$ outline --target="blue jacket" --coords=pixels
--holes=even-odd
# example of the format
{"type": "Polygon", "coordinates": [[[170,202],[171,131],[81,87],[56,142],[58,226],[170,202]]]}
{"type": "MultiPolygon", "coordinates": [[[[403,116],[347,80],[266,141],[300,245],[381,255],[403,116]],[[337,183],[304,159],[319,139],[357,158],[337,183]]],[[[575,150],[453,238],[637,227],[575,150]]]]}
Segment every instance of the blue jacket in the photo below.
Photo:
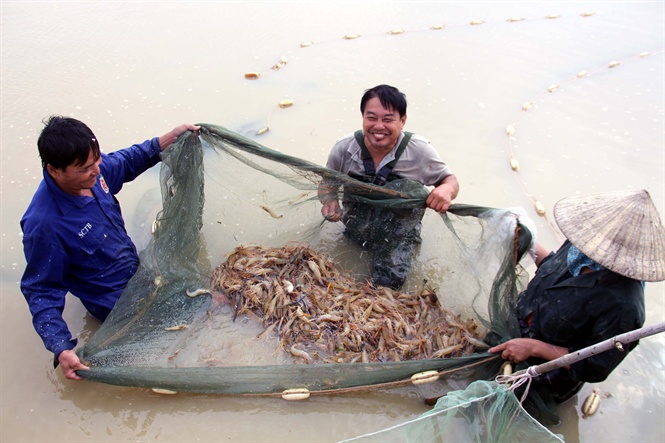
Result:
{"type": "Polygon", "coordinates": [[[35,329],[42,339],[46,348],[57,357],[62,351],[73,349],[77,342],[72,336],[62,316],[68,291],[79,298],[90,313],[101,321],[106,318],[138,267],[139,259],[136,249],[126,231],[119,203],[115,196],[122,188],[123,184],[132,180],[160,161],[160,148],[158,137],[103,156],[97,181],[92,190],[94,197],[75,196],[63,192],[44,169],[44,177],[21,221],[24,250],[27,263],[21,282],[21,289],[29,306],[35,329]]]}

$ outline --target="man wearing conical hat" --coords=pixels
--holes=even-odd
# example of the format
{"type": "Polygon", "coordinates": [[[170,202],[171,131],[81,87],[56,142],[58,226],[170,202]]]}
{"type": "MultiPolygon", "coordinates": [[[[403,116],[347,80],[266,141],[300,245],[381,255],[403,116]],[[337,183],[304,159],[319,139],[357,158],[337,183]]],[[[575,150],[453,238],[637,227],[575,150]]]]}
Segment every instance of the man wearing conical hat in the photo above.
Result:
{"type": "MultiPolygon", "coordinates": [[[[525,362],[530,366],[552,360],[619,335],[642,327],[645,319],[644,282],[665,280],[665,232],[657,211],[646,190],[614,192],[562,199],[554,207],[554,218],[567,239],[557,252],[550,252],[540,245],[536,247],[536,259],[537,271],[524,292],[519,295],[516,310],[521,336],[491,348],[490,352],[501,353],[502,358],[516,363],[525,362]]],[[[585,382],[602,382],[638,343],[623,344],[623,350],[613,349],[541,375],[533,380],[550,393],[555,402],[563,402],[576,394],[585,382]]]]}

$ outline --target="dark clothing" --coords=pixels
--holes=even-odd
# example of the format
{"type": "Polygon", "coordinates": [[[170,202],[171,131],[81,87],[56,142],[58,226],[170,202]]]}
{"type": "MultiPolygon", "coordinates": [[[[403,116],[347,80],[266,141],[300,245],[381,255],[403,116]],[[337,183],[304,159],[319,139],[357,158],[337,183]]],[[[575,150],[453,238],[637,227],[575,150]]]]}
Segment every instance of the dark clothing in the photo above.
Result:
{"type": "Polygon", "coordinates": [[[360,246],[370,251],[373,257],[372,270],[372,280],[375,285],[385,286],[397,290],[404,284],[410,270],[418,246],[421,242],[420,234],[422,227],[421,221],[425,213],[425,208],[390,209],[358,203],[343,202],[346,210],[343,220],[346,228],[344,234],[360,246]]]}
{"type": "MultiPolygon", "coordinates": [[[[377,207],[359,202],[352,202],[347,198],[343,198],[343,205],[346,211],[343,220],[346,228],[345,235],[361,246],[372,252],[372,280],[375,285],[386,286],[396,290],[403,285],[408,275],[417,247],[421,242],[420,234],[422,226],[421,221],[426,208],[416,208],[398,209],[377,207]]],[[[406,131],[397,149],[393,160],[376,171],[372,157],[365,145],[361,129],[354,134],[362,152],[364,175],[348,174],[356,179],[379,186],[393,187],[389,184],[403,179],[392,171],[411,138],[412,134],[406,131]]]]}
{"type": "Polygon", "coordinates": [[[139,258],[135,247],[126,231],[119,204],[115,196],[122,188],[123,184],[130,181],[160,161],[160,148],[158,137],[138,145],[102,156],[97,182],[92,189],[94,197],[76,196],[62,192],[45,169],[43,179],[21,221],[24,249],[27,265],[21,281],[21,289],[29,306],[35,329],[42,339],[46,348],[57,358],[61,351],[73,349],[77,345],[62,317],[67,291],[78,297],[89,312],[98,319],[105,320],[130,279],[138,268],[139,258]]]}
{"type": "MultiPolygon", "coordinates": [[[[573,277],[568,268],[567,257],[571,244],[566,241],[559,250],[544,259],[526,290],[518,298],[517,311],[522,337],[537,339],[547,343],[568,348],[571,353],[616,336],[642,327],[645,319],[644,293],[642,283],[607,270],[596,271],[573,277]]],[[[623,346],[624,352],[613,349],[582,360],[571,365],[569,369],[562,368],[540,375],[534,381],[548,388],[556,402],[562,402],[576,394],[585,382],[593,383],[603,381],[638,343],[634,342],[623,346]]],[[[544,362],[528,360],[529,366],[544,362]]]]}

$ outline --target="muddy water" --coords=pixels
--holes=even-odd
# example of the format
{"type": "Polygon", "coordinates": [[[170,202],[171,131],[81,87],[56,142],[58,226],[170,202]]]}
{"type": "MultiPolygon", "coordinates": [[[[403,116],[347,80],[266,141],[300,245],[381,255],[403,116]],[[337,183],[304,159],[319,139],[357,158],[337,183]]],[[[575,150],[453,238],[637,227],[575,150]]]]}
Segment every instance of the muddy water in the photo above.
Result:
{"type": "MultiPolygon", "coordinates": [[[[648,189],[662,214],[665,207],[663,118],[664,100],[664,7],[662,2],[495,2],[160,2],[2,2],[1,272],[1,441],[334,441],[381,429],[412,418],[426,410],[422,400],[433,388],[411,388],[340,397],[314,398],[305,403],[198,395],[159,396],[148,391],[66,380],[54,369],[34,330],[18,285],[24,265],[18,221],[42,177],[35,144],[44,117],[54,113],[74,116],[89,124],[107,152],[158,135],[183,122],[213,122],[250,136],[265,125],[271,128],[260,140],[264,145],[322,164],[335,139],[360,127],[358,103],[363,90],[379,83],[391,83],[405,92],[409,101],[407,129],[429,137],[462,182],[458,202],[500,207],[523,206],[537,224],[539,240],[554,250],[562,239],[552,221],[551,208],[558,199],[580,193],[620,189],[648,189]],[[275,103],[291,98],[298,106],[279,111],[275,103]],[[260,71],[260,81],[246,81],[244,72],[260,71]],[[269,69],[284,56],[289,62],[277,72],[269,69]],[[540,218],[533,208],[538,200],[548,214],[540,218]],[[519,170],[511,170],[509,158],[519,160],[519,170]],[[357,33],[361,38],[346,41],[342,35],[357,33]]],[[[571,441],[664,441],[665,433],[664,337],[645,338],[606,382],[587,387],[560,410],[564,423],[553,430],[571,441]],[[580,419],[579,405],[594,387],[604,397],[598,415],[580,419]]],[[[156,168],[125,188],[119,196],[130,232],[139,245],[145,241],[148,203],[158,202],[156,168]]],[[[98,327],[73,298],[64,313],[74,334],[84,341],[98,327]]],[[[647,283],[647,325],[665,320],[664,286],[647,283]]]]}

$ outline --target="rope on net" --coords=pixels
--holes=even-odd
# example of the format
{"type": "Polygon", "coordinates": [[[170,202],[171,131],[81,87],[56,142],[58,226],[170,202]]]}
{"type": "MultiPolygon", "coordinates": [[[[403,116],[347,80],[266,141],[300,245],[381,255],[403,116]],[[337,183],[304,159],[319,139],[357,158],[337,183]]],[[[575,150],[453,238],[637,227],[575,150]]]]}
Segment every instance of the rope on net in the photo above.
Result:
{"type": "Polygon", "coordinates": [[[510,374],[500,374],[494,379],[497,383],[509,386],[510,390],[514,391],[522,385],[526,384],[526,388],[522,396],[521,401],[523,401],[527,396],[532,379],[537,377],[545,373],[574,363],[612,349],[617,349],[623,352],[623,345],[665,331],[665,321],[657,324],[641,328],[621,334],[598,343],[550,361],[537,365],[531,366],[523,370],[510,374]]]}

